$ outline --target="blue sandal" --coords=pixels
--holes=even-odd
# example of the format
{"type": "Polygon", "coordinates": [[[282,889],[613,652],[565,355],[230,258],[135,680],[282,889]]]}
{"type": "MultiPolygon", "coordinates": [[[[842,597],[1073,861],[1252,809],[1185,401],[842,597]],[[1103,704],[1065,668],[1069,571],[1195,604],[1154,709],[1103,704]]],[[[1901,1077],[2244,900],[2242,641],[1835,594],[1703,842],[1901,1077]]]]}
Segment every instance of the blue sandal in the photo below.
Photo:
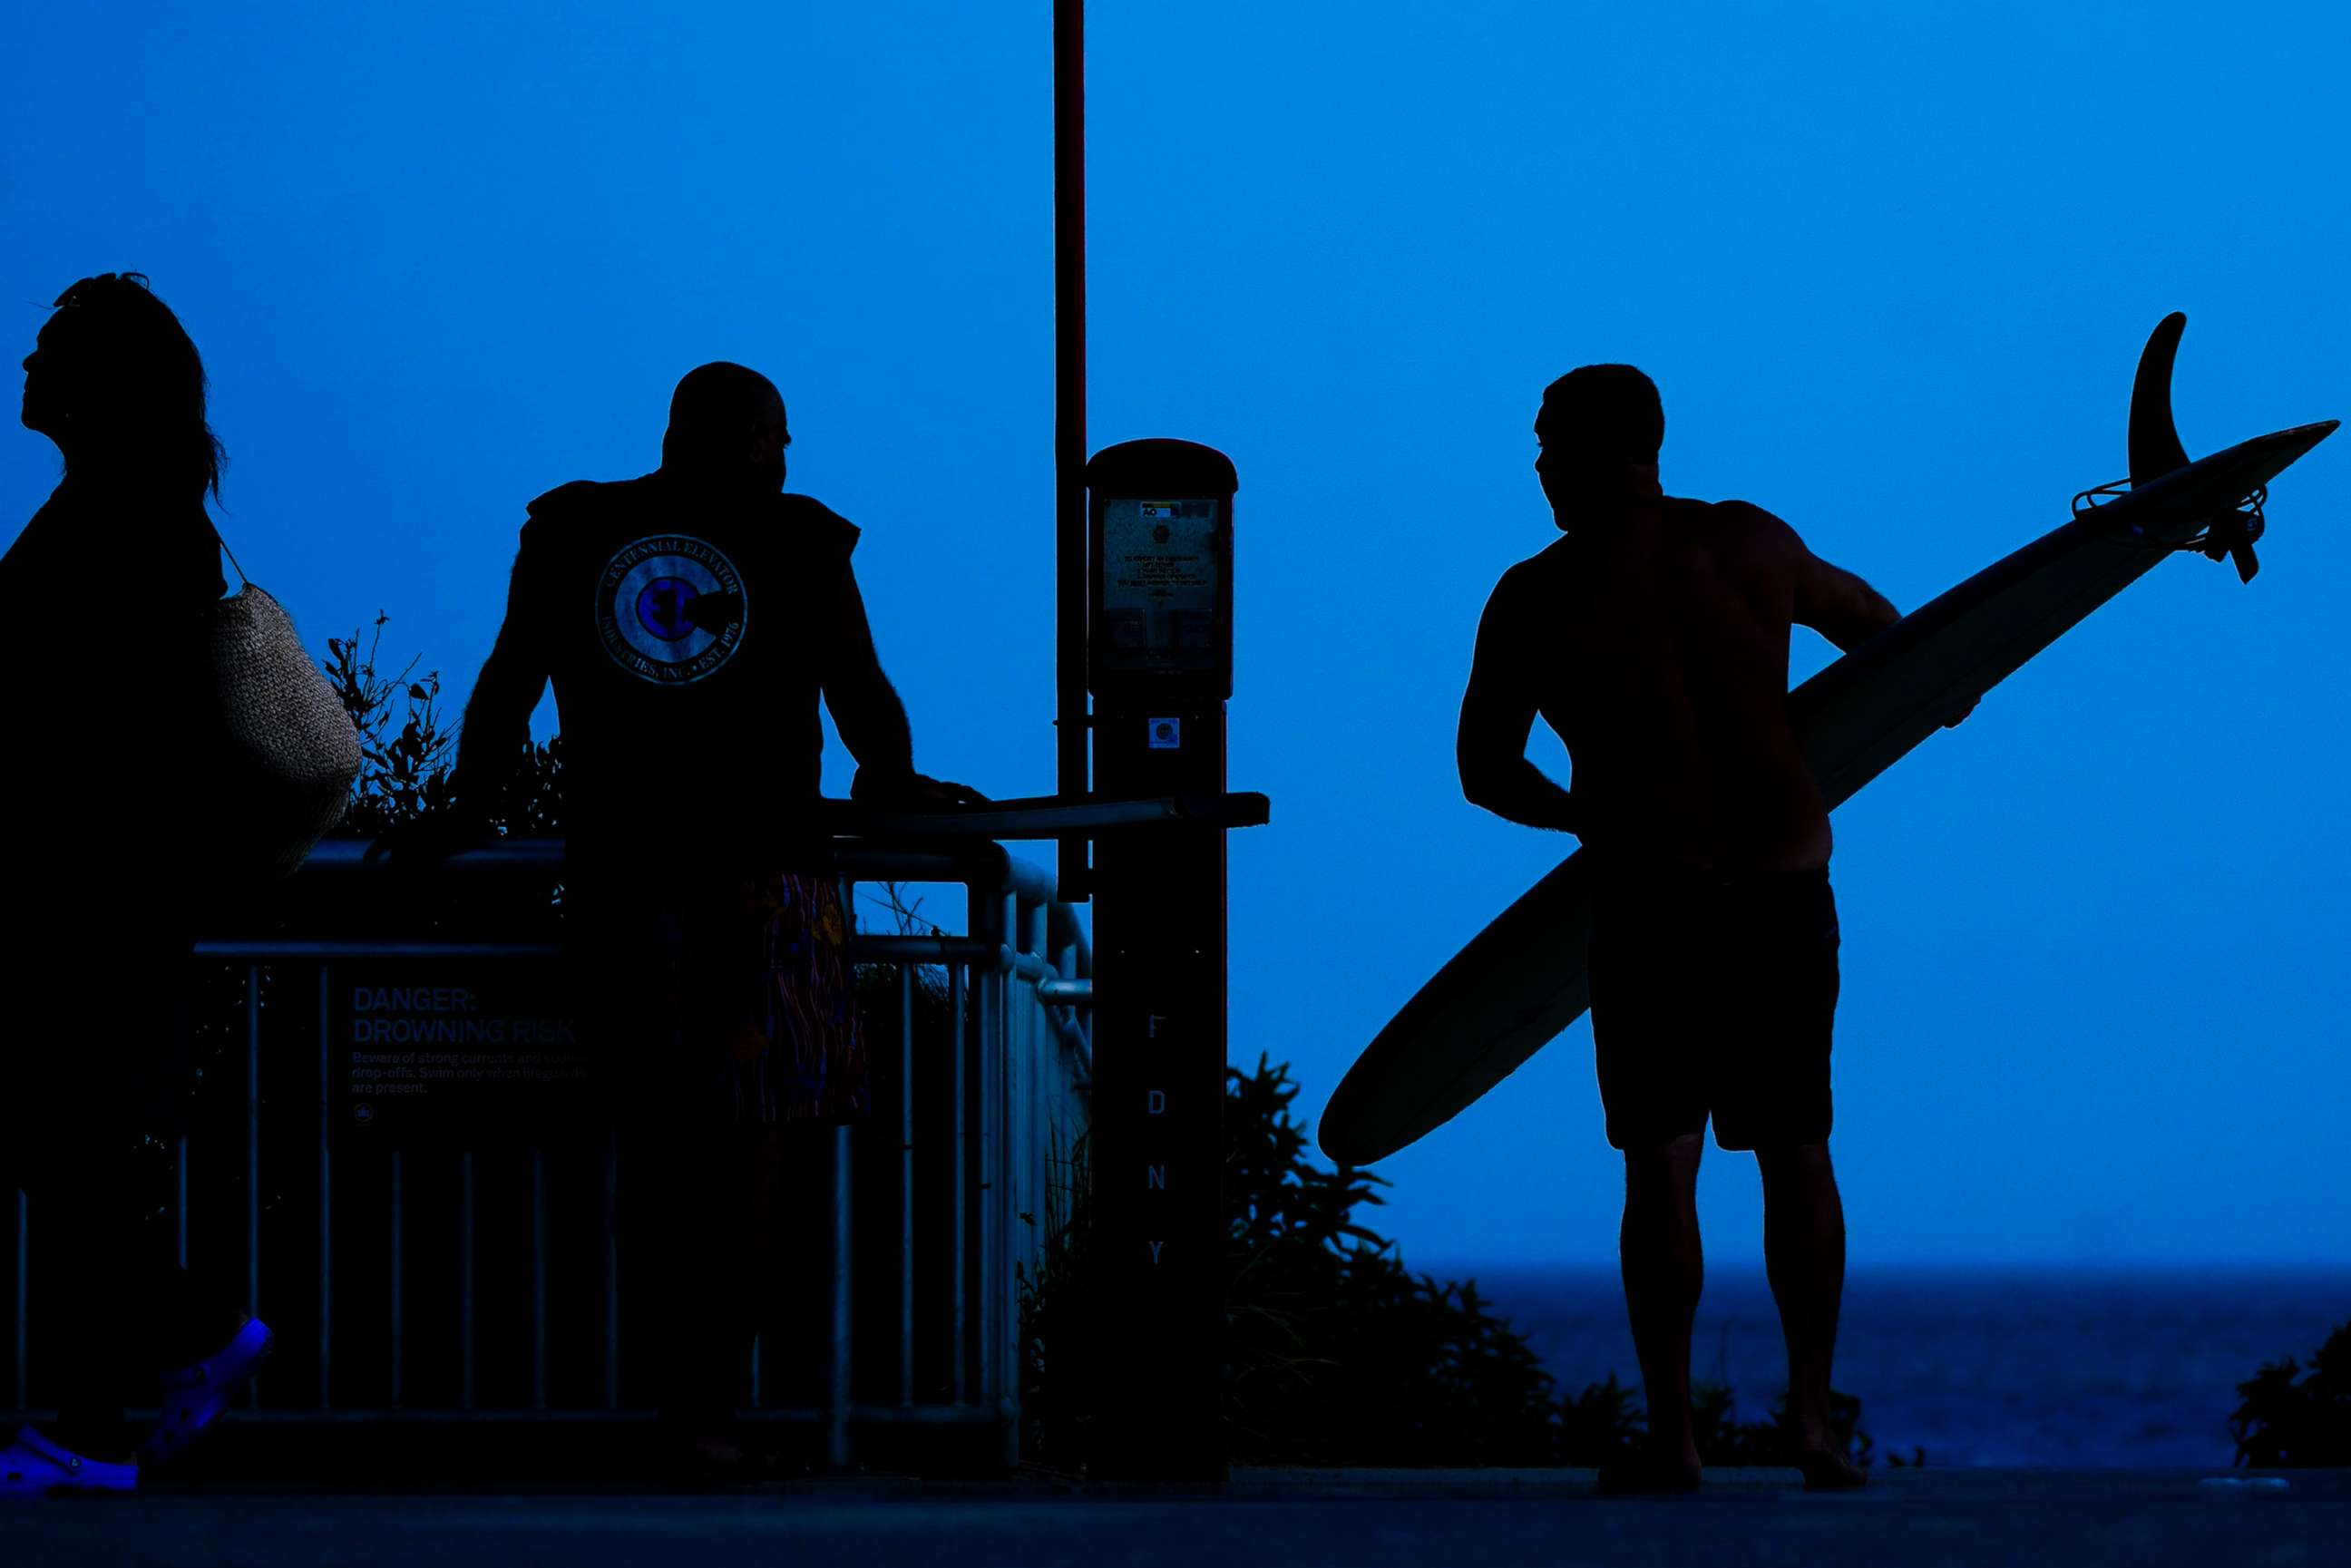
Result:
{"type": "Polygon", "coordinates": [[[162,1374],[162,1394],[160,1424],[139,1447],[142,1464],[167,1460],[180,1454],[225,1411],[242,1387],[257,1371],[274,1347],[274,1334],[256,1318],[248,1318],[226,1346],[201,1363],[162,1374]]]}
{"type": "Polygon", "coordinates": [[[136,1465],[110,1463],[84,1458],[55,1443],[26,1424],[0,1450],[0,1499],[77,1493],[129,1493],[135,1490],[139,1473],[136,1465]]]}

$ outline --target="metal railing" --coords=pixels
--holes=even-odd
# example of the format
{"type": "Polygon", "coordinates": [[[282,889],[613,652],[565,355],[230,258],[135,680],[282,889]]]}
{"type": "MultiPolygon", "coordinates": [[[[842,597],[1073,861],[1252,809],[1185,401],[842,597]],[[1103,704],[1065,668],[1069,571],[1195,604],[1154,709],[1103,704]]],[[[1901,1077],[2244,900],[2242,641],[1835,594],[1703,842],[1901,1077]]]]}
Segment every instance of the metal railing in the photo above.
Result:
{"type": "MultiPolygon", "coordinates": [[[[176,1147],[167,1217],[184,1263],[195,1249],[241,1264],[247,1305],[279,1331],[279,1354],[246,1397],[249,1416],[272,1421],[607,1419],[634,1416],[625,1260],[617,1228],[618,1151],[611,1131],[513,1150],[353,1145],[338,1096],[336,973],[386,960],[552,967],[557,942],[458,935],[302,935],[297,932],[200,940],[197,964],[243,966],[241,1034],[199,1099],[210,1112],[176,1147]],[[486,1376],[485,1336],[496,1340],[497,1380],[486,1376]]],[[[790,1339],[796,1370],[823,1373],[796,1398],[768,1398],[779,1349],[764,1331],[753,1347],[745,1411],[751,1418],[818,1424],[826,1459],[846,1464],[859,1427],[959,1429],[1006,1465],[1018,1458],[1019,1278],[1038,1258],[1061,1206],[1056,1169],[1089,1121],[1091,956],[1074,911],[1053,902],[1049,874],[987,842],[940,852],[839,840],[833,858],[849,909],[858,883],[962,883],[968,895],[964,935],[852,935],[850,961],[895,971],[894,1040],[868,1024],[875,1103],[860,1124],[820,1134],[821,1256],[801,1306],[816,1343],[790,1339]]],[[[36,1416],[40,1214],[17,1193],[0,1213],[0,1298],[12,1339],[7,1419],[36,1416]]],[[[519,840],[456,858],[448,877],[559,877],[561,844],[519,840]]],[[[340,877],[360,900],[382,868],[362,868],[359,841],[328,841],[296,881],[314,889],[340,877]]]]}

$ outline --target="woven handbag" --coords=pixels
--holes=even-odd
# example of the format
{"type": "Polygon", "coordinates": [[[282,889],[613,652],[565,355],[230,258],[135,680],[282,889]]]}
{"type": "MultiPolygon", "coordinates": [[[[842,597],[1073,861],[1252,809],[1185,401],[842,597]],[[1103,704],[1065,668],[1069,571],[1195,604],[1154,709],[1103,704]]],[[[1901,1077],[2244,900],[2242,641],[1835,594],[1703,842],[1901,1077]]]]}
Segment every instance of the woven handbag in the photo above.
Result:
{"type": "Polygon", "coordinates": [[[298,870],[313,846],[342,818],[362,758],[356,727],[277,601],[248,579],[223,540],[222,549],[242,581],[237,592],[207,605],[203,641],[205,709],[215,724],[220,763],[213,859],[223,873],[238,881],[267,882],[298,870]]]}

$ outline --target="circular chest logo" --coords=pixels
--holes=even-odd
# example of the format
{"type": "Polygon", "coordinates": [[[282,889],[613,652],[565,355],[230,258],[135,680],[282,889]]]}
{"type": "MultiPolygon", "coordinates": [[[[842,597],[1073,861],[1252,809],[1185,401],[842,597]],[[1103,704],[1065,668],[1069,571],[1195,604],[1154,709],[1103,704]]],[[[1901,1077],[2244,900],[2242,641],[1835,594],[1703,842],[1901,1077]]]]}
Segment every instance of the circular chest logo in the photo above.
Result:
{"type": "Polygon", "coordinates": [[[663,534],[635,540],[617,551],[601,572],[596,591],[595,611],[600,643],[617,664],[640,678],[659,685],[682,685],[703,679],[725,664],[740,647],[747,622],[747,602],[741,577],[732,561],[712,543],[688,535],[663,534]]]}

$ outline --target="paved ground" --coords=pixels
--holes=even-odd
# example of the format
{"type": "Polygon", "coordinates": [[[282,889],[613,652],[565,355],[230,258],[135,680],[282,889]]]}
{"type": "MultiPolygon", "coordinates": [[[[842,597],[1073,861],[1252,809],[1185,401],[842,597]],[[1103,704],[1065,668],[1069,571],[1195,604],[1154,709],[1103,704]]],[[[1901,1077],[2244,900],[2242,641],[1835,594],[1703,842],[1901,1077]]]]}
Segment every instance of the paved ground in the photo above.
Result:
{"type": "Polygon", "coordinates": [[[1589,1472],[1246,1472],[1223,1490],[1076,1491],[1033,1482],[932,1484],[872,1479],[807,1481],[701,1496],[580,1490],[367,1492],[226,1487],[114,1499],[9,1504],[0,1521],[0,1562],[9,1568],[281,1563],[476,1565],[660,1563],[664,1568],[852,1562],[858,1568],[1158,1564],[1232,1568],[1249,1563],[1496,1567],[1499,1564],[1871,1564],[1876,1568],[1938,1568],[1943,1564],[2351,1564],[2351,1471],[2287,1472],[2283,1490],[2203,1485],[2203,1472],[1926,1470],[1879,1474],[1861,1495],[1806,1496],[1788,1471],[1722,1472],[1696,1498],[1626,1501],[1593,1497],[1589,1472]]]}

